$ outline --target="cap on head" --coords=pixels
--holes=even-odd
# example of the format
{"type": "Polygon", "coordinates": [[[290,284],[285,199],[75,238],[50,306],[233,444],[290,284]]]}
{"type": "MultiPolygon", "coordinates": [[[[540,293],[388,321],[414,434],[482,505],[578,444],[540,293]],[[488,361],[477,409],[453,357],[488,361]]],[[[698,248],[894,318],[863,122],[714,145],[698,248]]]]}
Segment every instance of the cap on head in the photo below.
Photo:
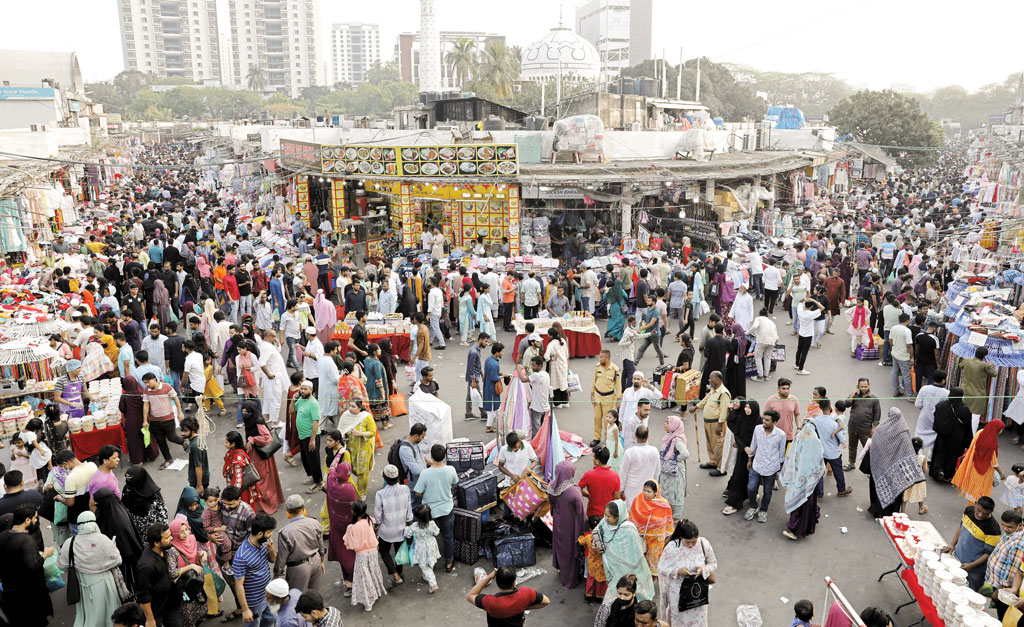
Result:
{"type": "MultiPolygon", "coordinates": [[[[288,598],[290,591],[288,583],[283,578],[278,578],[270,581],[265,588],[266,592],[278,598],[288,598]]],[[[291,495],[295,497],[299,495],[291,495]]]]}
{"type": "Polygon", "coordinates": [[[299,509],[305,506],[305,503],[301,495],[295,494],[290,494],[285,500],[284,504],[286,510],[294,511],[299,509]]]}
{"type": "Polygon", "coordinates": [[[398,478],[399,474],[399,470],[396,466],[392,464],[388,464],[383,470],[383,474],[386,478],[390,479],[394,479],[398,478]]]}

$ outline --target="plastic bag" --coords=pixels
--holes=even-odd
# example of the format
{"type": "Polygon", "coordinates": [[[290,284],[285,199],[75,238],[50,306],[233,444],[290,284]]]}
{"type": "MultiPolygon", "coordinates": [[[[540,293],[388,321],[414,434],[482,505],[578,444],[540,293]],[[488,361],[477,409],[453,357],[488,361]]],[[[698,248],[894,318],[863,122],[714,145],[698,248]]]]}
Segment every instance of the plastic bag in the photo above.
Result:
{"type": "Polygon", "coordinates": [[[44,560],[44,574],[46,578],[46,585],[49,592],[53,592],[61,589],[65,587],[66,583],[63,577],[63,573],[57,565],[57,556],[55,552],[54,554],[44,560]]]}
{"type": "Polygon", "coordinates": [[[579,375],[573,372],[574,371],[569,371],[567,376],[568,392],[573,393],[582,392],[582,389],[579,375]]]}
{"type": "Polygon", "coordinates": [[[414,549],[412,539],[401,543],[395,555],[395,563],[398,565],[411,565],[414,549]]]}
{"type": "Polygon", "coordinates": [[[150,429],[148,423],[140,429],[142,436],[144,448],[148,448],[151,442],[151,438],[150,429]]]}
{"type": "Polygon", "coordinates": [[[736,610],[736,618],[738,627],[762,627],[763,623],[758,606],[756,605],[739,605],[736,610]]]}
{"type": "Polygon", "coordinates": [[[482,397],[479,391],[475,388],[470,388],[471,407],[478,408],[482,409],[483,405],[482,397]]]}

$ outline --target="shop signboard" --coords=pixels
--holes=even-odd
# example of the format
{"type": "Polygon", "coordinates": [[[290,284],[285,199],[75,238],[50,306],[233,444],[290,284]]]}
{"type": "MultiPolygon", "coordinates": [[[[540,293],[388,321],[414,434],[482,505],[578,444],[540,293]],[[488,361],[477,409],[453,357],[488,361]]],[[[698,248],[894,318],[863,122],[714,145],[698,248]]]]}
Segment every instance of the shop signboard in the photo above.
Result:
{"type": "Polygon", "coordinates": [[[333,179],[331,182],[331,197],[332,219],[333,227],[337,233],[340,229],[341,220],[345,219],[346,215],[344,184],[344,180],[340,179],[333,179]]]}
{"type": "Polygon", "coordinates": [[[401,191],[400,201],[402,242],[403,249],[413,248],[414,244],[413,224],[415,220],[413,211],[412,192],[411,185],[407,184],[401,184],[401,191]]]}
{"type": "Polygon", "coordinates": [[[509,248],[510,256],[514,257],[520,255],[520,211],[519,190],[513,186],[509,191],[509,201],[508,205],[509,217],[508,235],[509,239],[509,248]]]}
{"type": "Polygon", "coordinates": [[[320,149],[320,145],[312,143],[287,140],[282,139],[280,142],[281,158],[283,163],[291,165],[310,167],[319,169],[321,161],[320,149]]]}
{"type": "MultiPolygon", "coordinates": [[[[515,176],[519,173],[518,150],[516,144],[474,144],[467,145],[401,146],[362,145],[321,146],[320,156],[322,172],[347,175],[386,176],[445,177],[515,176]]],[[[282,154],[284,155],[284,141],[282,141],[282,154]]]]}
{"type": "Polygon", "coordinates": [[[297,178],[297,202],[299,217],[306,226],[311,226],[310,221],[310,211],[309,192],[308,177],[300,174],[297,178]]]}

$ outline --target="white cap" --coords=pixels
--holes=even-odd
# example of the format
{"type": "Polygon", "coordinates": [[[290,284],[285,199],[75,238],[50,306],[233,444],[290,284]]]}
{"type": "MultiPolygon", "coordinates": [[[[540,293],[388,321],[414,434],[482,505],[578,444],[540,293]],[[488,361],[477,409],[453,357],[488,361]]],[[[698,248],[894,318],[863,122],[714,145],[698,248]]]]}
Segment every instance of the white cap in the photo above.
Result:
{"type": "Polygon", "coordinates": [[[538,342],[542,342],[542,339],[540,335],[536,333],[533,333],[528,336],[528,342],[532,342],[536,341],[538,342]]]}
{"type": "Polygon", "coordinates": [[[313,383],[309,380],[304,380],[300,383],[299,387],[306,387],[312,389],[313,387],[313,383]]]}
{"type": "Polygon", "coordinates": [[[641,379],[645,379],[644,373],[641,371],[638,370],[634,371],[633,376],[634,378],[639,376],[641,379]]]}
{"type": "Polygon", "coordinates": [[[287,581],[281,578],[270,580],[265,589],[267,593],[279,598],[285,598],[289,597],[290,590],[287,581]]]}
{"type": "Polygon", "coordinates": [[[309,326],[305,328],[305,333],[308,334],[314,334],[314,336],[317,332],[316,328],[313,326],[309,326]]]}

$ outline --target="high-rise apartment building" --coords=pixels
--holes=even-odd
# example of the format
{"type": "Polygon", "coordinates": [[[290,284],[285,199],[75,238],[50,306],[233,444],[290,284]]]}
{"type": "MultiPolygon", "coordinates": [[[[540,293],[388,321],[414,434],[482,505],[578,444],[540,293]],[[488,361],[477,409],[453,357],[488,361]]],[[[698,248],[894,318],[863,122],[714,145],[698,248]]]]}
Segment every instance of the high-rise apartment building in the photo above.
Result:
{"type": "Polygon", "coordinates": [[[366,72],[372,65],[380,60],[380,49],[379,28],[377,24],[352,23],[341,23],[332,25],[331,38],[331,82],[356,84],[366,81],[366,72]]]}
{"type": "Polygon", "coordinates": [[[322,74],[320,63],[319,0],[230,0],[229,5],[232,43],[232,80],[235,85],[245,87],[262,82],[264,91],[279,91],[291,97],[299,97],[302,88],[319,84],[322,74]]]}
{"type": "Polygon", "coordinates": [[[221,80],[221,57],[217,33],[217,13],[215,0],[117,0],[125,69],[147,73],[162,77],[183,77],[196,82],[221,80]]]}
{"type": "MultiPolygon", "coordinates": [[[[440,43],[440,90],[460,89],[464,86],[459,84],[459,78],[453,68],[446,60],[447,55],[461,38],[473,41],[478,52],[483,50],[489,42],[505,43],[505,36],[496,34],[471,31],[441,31],[439,35],[440,43]]],[[[420,65],[420,40],[419,33],[400,33],[394,50],[402,80],[415,83],[423,90],[427,89],[422,83],[420,65]]]]}
{"type": "Polygon", "coordinates": [[[602,61],[602,73],[605,80],[616,77],[623,68],[641,63],[651,58],[652,0],[590,0],[576,9],[576,33],[591,42],[597,49],[602,61]]]}

